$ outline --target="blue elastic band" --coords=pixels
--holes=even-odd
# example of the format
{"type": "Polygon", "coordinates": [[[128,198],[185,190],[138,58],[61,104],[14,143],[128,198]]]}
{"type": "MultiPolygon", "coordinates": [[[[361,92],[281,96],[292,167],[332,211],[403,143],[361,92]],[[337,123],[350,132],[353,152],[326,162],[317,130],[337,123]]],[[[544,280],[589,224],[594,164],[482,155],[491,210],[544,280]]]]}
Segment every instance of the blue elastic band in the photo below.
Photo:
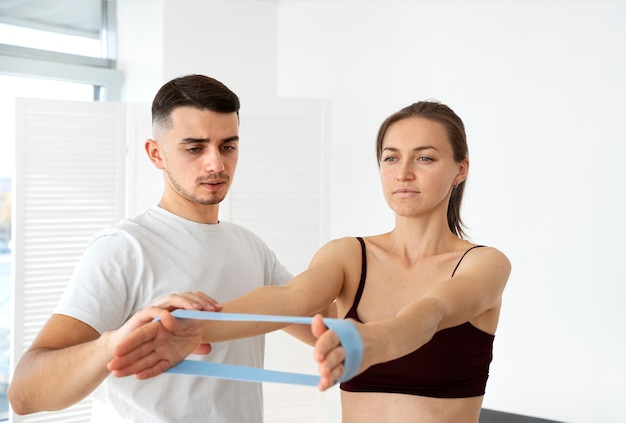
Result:
{"type": "MultiPolygon", "coordinates": [[[[312,386],[317,386],[320,378],[316,376],[298,373],[284,372],[251,367],[193,360],[183,360],[176,366],[169,369],[166,373],[192,375],[253,382],[271,382],[312,386]]],[[[352,378],[357,374],[363,358],[363,342],[355,325],[348,320],[323,318],[325,325],[336,333],[345,351],[344,371],[338,382],[343,382],[352,378]]],[[[312,318],[308,317],[246,314],[211,312],[178,309],[171,313],[177,318],[207,320],[265,322],[311,325],[312,318]]]]}

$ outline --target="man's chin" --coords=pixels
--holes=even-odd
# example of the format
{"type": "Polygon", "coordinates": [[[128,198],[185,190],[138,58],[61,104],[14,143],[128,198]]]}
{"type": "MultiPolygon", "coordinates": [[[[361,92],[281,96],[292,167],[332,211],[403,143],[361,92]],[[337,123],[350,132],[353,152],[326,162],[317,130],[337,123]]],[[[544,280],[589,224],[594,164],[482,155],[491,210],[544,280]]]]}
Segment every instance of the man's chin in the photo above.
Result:
{"type": "Polygon", "coordinates": [[[217,205],[223,201],[225,197],[225,195],[223,196],[216,196],[209,198],[205,198],[198,202],[203,205],[217,205]]]}

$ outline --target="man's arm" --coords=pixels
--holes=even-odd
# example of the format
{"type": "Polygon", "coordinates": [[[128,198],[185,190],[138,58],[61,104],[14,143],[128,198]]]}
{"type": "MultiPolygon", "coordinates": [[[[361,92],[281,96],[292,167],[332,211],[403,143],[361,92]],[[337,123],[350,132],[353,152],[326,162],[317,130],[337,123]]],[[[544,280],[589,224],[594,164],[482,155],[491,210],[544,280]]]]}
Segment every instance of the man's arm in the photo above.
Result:
{"type": "MultiPolygon", "coordinates": [[[[185,293],[180,295],[171,295],[158,300],[152,305],[136,313],[119,329],[105,332],[101,336],[95,329],[81,321],[61,314],[53,314],[41,330],[31,346],[22,357],[16,367],[11,383],[8,388],[8,398],[15,413],[21,415],[44,411],[59,410],[70,406],[81,400],[91,393],[109,374],[107,363],[112,359],[115,346],[136,329],[151,321],[165,309],[181,308],[215,311],[222,307],[208,296],[198,293],[185,293]]],[[[197,353],[208,352],[210,346],[204,345],[197,353]]]]}
{"type": "Polygon", "coordinates": [[[8,397],[13,410],[20,415],[37,412],[63,409],[81,400],[94,390],[109,374],[106,364],[112,356],[114,332],[108,332],[100,336],[96,330],[81,321],[62,315],[52,315],[31,346],[18,363],[8,391],[8,397]]]}

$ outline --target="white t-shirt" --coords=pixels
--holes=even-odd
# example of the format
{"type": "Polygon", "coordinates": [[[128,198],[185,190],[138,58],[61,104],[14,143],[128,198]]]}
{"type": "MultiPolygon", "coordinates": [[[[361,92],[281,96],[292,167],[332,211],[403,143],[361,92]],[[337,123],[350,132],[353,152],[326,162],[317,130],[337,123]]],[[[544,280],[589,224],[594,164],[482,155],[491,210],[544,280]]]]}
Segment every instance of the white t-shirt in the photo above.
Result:
{"type": "MultiPolygon", "coordinates": [[[[84,322],[100,332],[118,328],[136,312],[163,296],[173,293],[201,291],[222,303],[242,295],[259,286],[283,284],[293,277],[278,261],[275,255],[262,240],[248,230],[232,223],[202,224],[187,220],[155,206],[131,219],[125,219],[117,225],[94,235],[76,268],[67,289],[55,310],[56,314],[68,315],[84,322]]],[[[191,376],[164,374],[151,379],[139,381],[134,377],[118,378],[110,376],[93,392],[93,422],[247,422],[263,422],[261,384],[191,376]]],[[[263,367],[264,336],[215,344],[210,354],[191,358],[246,366],[263,367]]]]}

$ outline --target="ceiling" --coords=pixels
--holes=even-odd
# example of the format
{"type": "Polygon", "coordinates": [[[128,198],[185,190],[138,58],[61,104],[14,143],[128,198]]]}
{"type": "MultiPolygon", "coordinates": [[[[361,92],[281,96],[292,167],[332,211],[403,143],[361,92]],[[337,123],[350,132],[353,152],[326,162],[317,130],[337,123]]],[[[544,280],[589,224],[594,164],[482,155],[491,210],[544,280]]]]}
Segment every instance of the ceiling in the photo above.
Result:
{"type": "Polygon", "coordinates": [[[0,23],[22,26],[36,29],[94,38],[100,38],[102,0],[0,0],[0,23]]]}

